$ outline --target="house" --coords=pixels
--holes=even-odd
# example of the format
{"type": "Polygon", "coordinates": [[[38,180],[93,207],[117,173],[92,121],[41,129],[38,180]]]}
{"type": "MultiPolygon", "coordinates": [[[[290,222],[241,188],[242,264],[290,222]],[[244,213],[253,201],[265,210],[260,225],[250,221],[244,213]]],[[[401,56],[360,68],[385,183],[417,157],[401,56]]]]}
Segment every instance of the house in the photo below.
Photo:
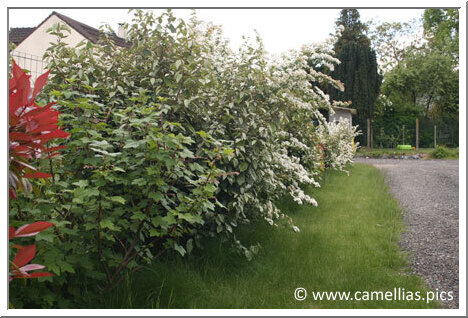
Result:
{"type": "MultiPolygon", "coordinates": [[[[71,33],[67,37],[64,42],[72,46],[74,46],[84,40],[95,43],[99,40],[100,32],[99,30],[54,11],[49,16],[36,27],[15,28],[11,28],[9,32],[9,41],[17,46],[10,52],[11,56],[15,59],[19,66],[30,71],[33,80],[43,73],[47,65],[47,61],[42,60],[43,55],[50,46],[50,42],[55,42],[57,38],[46,31],[57,23],[65,24],[71,29],[71,33]]],[[[122,37],[112,33],[110,36],[118,46],[125,47],[129,47],[130,44],[122,37]]],[[[122,29],[119,29],[119,35],[123,35],[122,29]]]]}
{"type": "Polygon", "coordinates": [[[343,120],[344,119],[348,119],[349,122],[352,127],[352,115],[356,115],[357,114],[357,110],[356,109],[343,107],[334,106],[333,109],[335,114],[331,115],[331,113],[328,118],[330,123],[331,122],[339,122],[343,120]]]}

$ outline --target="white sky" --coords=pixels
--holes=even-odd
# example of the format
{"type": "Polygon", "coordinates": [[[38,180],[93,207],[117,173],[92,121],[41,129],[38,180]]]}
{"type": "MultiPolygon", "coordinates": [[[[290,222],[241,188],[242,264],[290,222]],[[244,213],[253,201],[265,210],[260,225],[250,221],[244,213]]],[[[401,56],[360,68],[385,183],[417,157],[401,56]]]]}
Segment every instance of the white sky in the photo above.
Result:
{"type": "MultiPolygon", "coordinates": [[[[225,37],[229,39],[234,49],[241,43],[242,35],[252,36],[254,28],[258,31],[264,42],[266,50],[271,53],[278,54],[289,49],[299,48],[302,44],[323,41],[330,33],[334,32],[335,21],[339,15],[339,9],[198,9],[197,13],[200,19],[222,25],[225,37]]],[[[116,31],[119,22],[129,22],[133,14],[124,9],[57,9],[56,11],[76,20],[96,28],[105,23],[109,23],[116,31]]],[[[390,22],[411,20],[415,18],[420,19],[424,10],[420,9],[360,9],[361,21],[367,21],[371,19],[390,22]]],[[[49,9],[9,9],[9,27],[33,27],[41,23],[53,10],[49,9]]],[[[190,16],[190,10],[177,9],[173,11],[177,17],[187,18],[190,16]]],[[[163,10],[153,10],[157,12],[163,10]]]]}

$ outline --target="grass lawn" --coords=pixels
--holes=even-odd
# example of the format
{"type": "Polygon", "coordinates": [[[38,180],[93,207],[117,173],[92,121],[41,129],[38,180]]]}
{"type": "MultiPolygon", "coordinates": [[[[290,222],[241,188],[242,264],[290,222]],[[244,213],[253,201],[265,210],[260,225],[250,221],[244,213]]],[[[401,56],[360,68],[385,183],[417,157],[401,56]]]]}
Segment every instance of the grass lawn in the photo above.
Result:
{"type": "Polygon", "coordinates": [[[306,189],[312,192],[319,203],[319,207],[299,206],[287,199],[280,203],[287,209],[301,231],[297,233],[286,227],[275,228],[260,222],[239,229],[238,235],[244,243],[262,243],[261,252],[250,262],[233,252],[229,244],[215,239],[205,242],[204,249],[184,258],[172,254],[129,278],[117,289],[106,295],[105,300],[96,300],[95,307],[114,308],[434,308],[437,304],[420,301],[316,301],[311,298],[311,291],[389,291],[399,287],[409,291],[426,291],[420,278],[409,274],[406,260],[397,246],[399,235],[403,229],[402,214],[396,201],[390,196],[379,171],[368,165],[356,164],[351,170],[350,176],[339,172],[328,172],[323,179],[321,189],[306,189]],[[309,297],[303,301],[294,300],[293,293],[298,286],[308,289],[309,297]]]}
{"type": "Polygon", "coordinates": [[[403,155],[430,154],[434,149],[435,148],[420,148],[419,151],[413,150],[404,150],[393,148],[373,148],[368,152],[365,146],[361,146],[357,151],[357,155],[364,156],[375,157],[379,157],[385,154],[388,155],[393,155],[395,154],[400,156],[403,155]]]}
{"type": "MultiPolygon", "coordinates": [[[[434,148],[420,148],[418,151],[414,150],[402,150],[394,148],[373,148],[368,152],[364,146],[359,148],[356,155],[359,156],[367,156],[371,158],[379,158],[384,155],[393,156],[395,155],[400,156],[405,155],[409,156],[418,154],[423,155],[424,158],[437,159],[431,156],[431,154],[434,150],[434,148]]],[[[447,151],[447,155],[444,159],[459,159],[459,148],[443,148],[447,151]]]]}

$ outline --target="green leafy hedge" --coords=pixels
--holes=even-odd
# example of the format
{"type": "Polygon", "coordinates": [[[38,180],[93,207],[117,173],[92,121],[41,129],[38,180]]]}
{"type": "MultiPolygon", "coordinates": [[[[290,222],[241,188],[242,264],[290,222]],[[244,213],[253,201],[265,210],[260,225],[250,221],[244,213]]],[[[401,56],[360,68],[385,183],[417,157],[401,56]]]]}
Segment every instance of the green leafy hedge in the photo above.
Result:
{"type": "Polygon", "coordinates": [[[319,82],[342,88],[339,83],[315,70],[324,67],[332,68],[337,62],[327,45],[305,47],[276,61],[269,61],[259,39],[254,43],[246,42],[237,53],[231,50],[218,27],[198,21],[194,15],[189,23],[176,19],[170,11],[157,17],[148,12],[135,11],[133,22],[127,25],[129,48],[118,47],[104,34],[99,44],[82,43],[72,48],[65,44],[67,29],[57,24],[49,31],[59,38],[46,54],[50,62],[52,78],[42,97],[57,102],[63,125],[71,134],[66,150],[57,164],[45,167],[54,176],[52,184],[42,186],[42,198],[23,197],[19,204],[11,206],[11,218],[21,221],[23,211],[29,211],[35,219],[54,218],[56,234],[42,233],[37,236],[38,245],[43,247],[37,256],[57,276],[35,286],[37,293],[26,302],[20,286],[13,294],[18,306],[75,307],[86,302],[86,295],[112,288],[125,276],[171,251],[184,255],[199,245],[203,236],[215,236],[231,239],[238,251],[251,259],[259,245],[245,246],[235,237],[234,227],[255,219],[264,219],[272,225],[288,224],[296,231],[300,230],[274,203],[288,192],[299,203],[318,204],[301,190],[301,185],[309,184],[319,185],[320,174],[325,166],[341,169],[352,160],[355,148],[350,146],[356,131],[345,122],[339,127],[328,125],[317,109],[331,107],[329,99],[318,87],[319,82]],[[325,157],[323,143],[334,140],[325,157]]]}

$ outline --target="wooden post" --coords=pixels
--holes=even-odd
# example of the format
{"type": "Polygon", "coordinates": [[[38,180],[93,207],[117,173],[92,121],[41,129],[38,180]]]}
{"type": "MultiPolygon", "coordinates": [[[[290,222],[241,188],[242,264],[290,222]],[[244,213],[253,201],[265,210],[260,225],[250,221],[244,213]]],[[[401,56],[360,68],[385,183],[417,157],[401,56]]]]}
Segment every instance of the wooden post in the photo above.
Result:
{"type": "Polygon", "coordinates": [[[370,151],[370,120],[371,119],[367,118],[367,151],[370,151]]]}
{"type": "Polygon", "coordinates": [[[438,147],[437,146],[437,125],[434,125],[434,148],[438,147]]]}
{"type": "Polygon", "coordinates": [[[403,124],[403,133],[402,144],[405,145],[405,127],[403,124]]]}
{"type": "Polygon", "coordinates": [[[419,151],[419,118],[416,118],[416,150],[419,151]]]}

